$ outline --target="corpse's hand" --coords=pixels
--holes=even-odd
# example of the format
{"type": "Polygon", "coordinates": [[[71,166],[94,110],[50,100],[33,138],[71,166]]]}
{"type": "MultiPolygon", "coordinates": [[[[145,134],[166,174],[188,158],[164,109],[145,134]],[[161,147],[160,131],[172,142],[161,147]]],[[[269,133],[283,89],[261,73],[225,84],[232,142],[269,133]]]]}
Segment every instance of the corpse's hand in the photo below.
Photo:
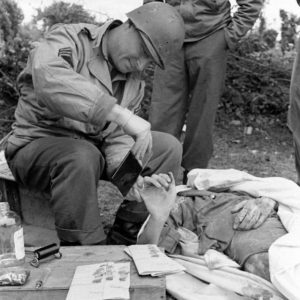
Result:
{"type": "Polygon", "coordinates": [[[233,228],[236,230],[248,230],[257,228],[262,225],[274,209],[276,202],[270,198],[264,197],[260,197],[260,198],[245,200],[237,204],[230,212],[237,215],[234,217],[233,228]]]}
{"type": "Polygon", "coordinates": [[[175,181],[172,172],[167,174],[155,174],[150,177],[144,177],[144,183],[143,187],[139,189],[140,195],[146,206],[148,211],[154,219],[164,222],[166,221],[169,215],[171,209],[175,202],[176,197],[175,181]]]}

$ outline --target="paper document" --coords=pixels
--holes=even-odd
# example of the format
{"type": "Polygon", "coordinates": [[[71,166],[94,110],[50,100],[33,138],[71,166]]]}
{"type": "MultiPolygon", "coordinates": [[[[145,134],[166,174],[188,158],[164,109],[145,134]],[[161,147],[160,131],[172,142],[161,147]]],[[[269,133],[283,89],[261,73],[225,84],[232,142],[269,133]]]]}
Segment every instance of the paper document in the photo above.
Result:
{"type": "Polygon", "coordinates": [[[141,275],[161,276],[175,273],[185,270],[185,268],[174,260],[170,258],[159,249],[156,245],[152,244],[146,245],[133,245],[128,247],[124,250],[127,254],[131,256],[134,262],[140,276],[141,275]]]}
{"type": "Polygon", "coordinates": [[[85,299],[92,300],[105,300],[114,299],[125,300],[130,299],[129,291],[130,283],[130,262],[116,263],[110,262],[96,264],[79,266],[76,269],[66,300],[81,300],[85,299]]]}

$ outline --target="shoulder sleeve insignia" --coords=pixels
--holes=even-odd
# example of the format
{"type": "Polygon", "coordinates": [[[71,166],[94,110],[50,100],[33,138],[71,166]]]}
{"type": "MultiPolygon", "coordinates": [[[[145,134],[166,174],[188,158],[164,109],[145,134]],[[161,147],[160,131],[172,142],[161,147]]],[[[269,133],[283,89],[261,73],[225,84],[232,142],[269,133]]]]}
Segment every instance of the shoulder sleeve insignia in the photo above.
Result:
{"type": "Polygon", "coordinates": [[[72,68],[74,67],[73,62],[72,55],[72,51],[71,47],[63,47],[65,48],[60,48],[58,52],[58,56],[62,57],[72,68]]]}

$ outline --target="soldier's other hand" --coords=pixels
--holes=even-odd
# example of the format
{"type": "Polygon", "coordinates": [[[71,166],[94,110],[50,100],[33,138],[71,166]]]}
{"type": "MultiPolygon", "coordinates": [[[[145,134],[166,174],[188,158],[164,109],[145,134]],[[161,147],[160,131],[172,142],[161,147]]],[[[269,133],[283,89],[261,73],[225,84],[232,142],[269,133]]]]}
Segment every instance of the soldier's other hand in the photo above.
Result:
{"type": "Polygon", "coordinates": [[[131,150],[132,152],[138,160],[143,160],[144,156],[146,155],[150,156],[152,151],[152,139],[151,128],[150,123],[138,116],[132,114],[130,118],[127,122],[123,127],[124,132],[134,138],[135,142],[131,150]]]}
{"type": "Polygon", "coordinates": [[[143,161],[143,160],[146,156],[147,158],[151,157],[152,153],[152,135],[150,130],[146,130],[142,132],[141,132],[137,135],[135,139],[135,143],[132,148],[131,150],[132,152],[138,160],[143,161]]]}
{"type": "Polygon", "coordinates": [[[117,124],[123,129],[124,133],[130,136],[135,140],[135,144],[133,146],[132,151],[136,158],[141,161],[142,161],[147,153],[150,158],[152,151],[152,141],[151,126],[149,122],[138,116],[133,114],[134,113],[126,108],[124,108],[117,104],[115,104],[112,109],[107,116],[107,121],[115,122],[117,124]]]}

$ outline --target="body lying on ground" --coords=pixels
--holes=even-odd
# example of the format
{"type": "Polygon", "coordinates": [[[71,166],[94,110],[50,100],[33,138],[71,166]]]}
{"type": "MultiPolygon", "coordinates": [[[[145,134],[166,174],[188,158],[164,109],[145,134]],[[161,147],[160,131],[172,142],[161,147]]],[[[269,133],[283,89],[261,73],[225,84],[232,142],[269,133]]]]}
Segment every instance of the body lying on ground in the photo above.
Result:
{"type": "Polygon", "coordinates": [[[270,281],[268,250],[272,243],[280,237],[287,233],[276,213],[277,205],[275,201],[266,197],[255,198],[241,193],[223,192],[218,193],[206,191],[191,190],[176,197],[173,175],[160,174],[154,175],[146,180],[144,189],[140,192],[149,212],[149,216],[138,237],[138,243],[154,243],[165,248],[168,253],[180,253],[186,255],[191,255],[195,254],[202,255],[210,248],[222,252],[239,264],[243,270],[250,272],[270,281]]]}

